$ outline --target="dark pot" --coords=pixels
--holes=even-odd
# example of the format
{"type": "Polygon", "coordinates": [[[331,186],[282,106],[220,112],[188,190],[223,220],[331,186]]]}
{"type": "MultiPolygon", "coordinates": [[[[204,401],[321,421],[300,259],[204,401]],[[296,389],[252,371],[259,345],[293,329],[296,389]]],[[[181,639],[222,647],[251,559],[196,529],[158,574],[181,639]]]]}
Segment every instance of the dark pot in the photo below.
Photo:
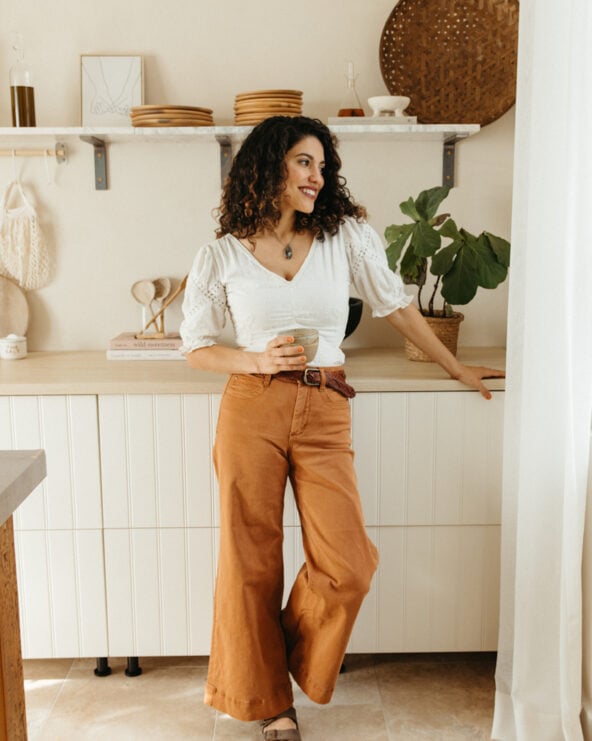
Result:
{"type": "Polygon", "coordinates": [[[345,332],[344,339],[350,336],[358,326],[362,317],[363,301],[358,298],[349,297],[349,313],[345,332]]]}

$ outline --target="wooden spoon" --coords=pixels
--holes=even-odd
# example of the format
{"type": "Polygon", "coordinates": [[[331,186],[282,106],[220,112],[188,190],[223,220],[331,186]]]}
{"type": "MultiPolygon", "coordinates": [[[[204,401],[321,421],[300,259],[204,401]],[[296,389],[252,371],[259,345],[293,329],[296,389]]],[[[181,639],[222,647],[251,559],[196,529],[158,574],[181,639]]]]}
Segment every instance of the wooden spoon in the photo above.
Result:
{"type": "Polygon", "coordinates": [[[185,288],[188,278],[187,274],[180,282],[175,290],[165,301],[160,309],[148,322],[144,327],[144,331],[148,330],[151,324],[155,322],[162,315],[165,310],[174,300],[185,288]]]}
{"type": "MultiPolygon", "coordinates": [[[[131,290],[132,296],[143,306],[142,313],[142,324],[146,325],[147,310],[150,306],[155,297],[156,288],[153,281],[145,279],[136,282],[132,285],[131,290]]],[[[154,317],[154,314],[151,309],[152,316],[154,317]]]]}
{"type": "MultiPolygon", "coordinates": [[[[169,278],[159,278],[152,281],[155,288],[154,300],[159,311],[162,306],[162,304],[169,294],[171,289],[171,283],[169,278]]],[[[157,331],[164,334],[164,314],[159,314],[160,318],[160,322],[156,324],[157,331]]]]}

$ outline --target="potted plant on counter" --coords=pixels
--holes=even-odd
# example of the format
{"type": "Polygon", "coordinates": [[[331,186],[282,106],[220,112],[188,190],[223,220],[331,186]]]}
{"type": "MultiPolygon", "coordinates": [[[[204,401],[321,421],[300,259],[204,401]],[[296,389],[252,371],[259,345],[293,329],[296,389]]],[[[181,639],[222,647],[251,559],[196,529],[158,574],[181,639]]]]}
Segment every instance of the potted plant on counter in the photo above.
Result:
{"type": "MultiPolygon", "coordinates": [[[[436,214],[450,189],[447,185],[422,191],[414,200],[412,197],[400,204],[401,213],[413,220],[409,223],[389,225],[385,231],[389,267],[394,271],[398,269],[404,283],[417,285],[419,309],[435,332],[450,351],[456,354],[459,326],[464,317],[462,313],[454,311],[453,306],[468,304],[474,297],[479,287],[493,289],[506,279],[510,256],[510,242],[485,230],[477,236],[458,226],[448,213],[436,214]],[[424,304],[424,288],[428,289],[427,303],[424,304]],[[430,286],[426,286],[429,277],[434,279],[430,286]],[[438,294],[442,304],[437,308],[438,294]]],[[[413,360],[431,360],[425,354],[411,343],[406,341],[407,356],[413,360]]]]}

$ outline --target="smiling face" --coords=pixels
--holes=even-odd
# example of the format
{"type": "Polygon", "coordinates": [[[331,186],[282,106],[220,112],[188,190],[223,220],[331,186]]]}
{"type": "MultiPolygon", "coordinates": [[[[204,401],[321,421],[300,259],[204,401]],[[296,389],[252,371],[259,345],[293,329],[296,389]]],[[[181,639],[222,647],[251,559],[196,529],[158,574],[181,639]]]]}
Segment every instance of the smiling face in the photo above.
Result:
{"type": "Polygon", "coordinates": [[[316,199],[324,184],[322,172],[324,167],[324,148],[316,137],[310,136],[302,139],[286,153],[285,161],[287,172],[285,183],[285,189],[282,195],[282,206],[288,209],[305,213],[313,213],[316,199]]]}

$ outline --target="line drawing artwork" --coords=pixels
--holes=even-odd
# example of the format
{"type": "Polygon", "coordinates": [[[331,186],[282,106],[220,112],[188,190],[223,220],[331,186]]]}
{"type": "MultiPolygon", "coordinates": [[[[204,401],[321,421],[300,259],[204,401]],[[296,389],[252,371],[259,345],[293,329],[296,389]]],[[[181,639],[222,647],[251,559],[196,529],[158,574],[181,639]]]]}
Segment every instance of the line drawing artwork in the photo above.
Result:
{"type": "Polygon", "coordinates": [[[142,104],[142,58],[135,56],[83,56],[81,60],[82,76],[82,125],[129,125],[130,107],[142,104]]]}

